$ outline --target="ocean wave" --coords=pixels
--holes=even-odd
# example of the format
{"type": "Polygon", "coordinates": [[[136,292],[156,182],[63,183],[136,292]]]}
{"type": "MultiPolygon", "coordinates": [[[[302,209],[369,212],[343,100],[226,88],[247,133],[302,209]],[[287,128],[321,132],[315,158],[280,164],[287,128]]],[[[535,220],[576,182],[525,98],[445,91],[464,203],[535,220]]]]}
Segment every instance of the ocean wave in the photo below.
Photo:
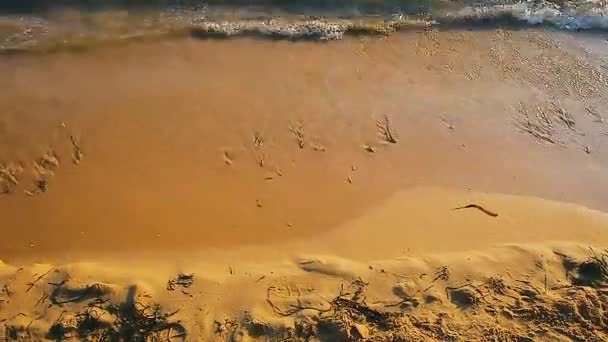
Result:
{"type": "Polygon", "coordinates": [[[69,20],[36,16],[0,16],[0,53],[31,52],[46,52],[64,49],[80,49],[100,45],[140,40],[190,36],[201,39],[253,36],[273,39],[329,41],[342,39],[350,35],[387,35],[400,30],[437,28],[444,29],[465,26],[469,28],[508,25],[523,27],[543,25],[570,31],[595,30],[604,31],[608,29],[608,7],[602,2],[588,1],[574,6],[570,4],[562,5],[547,1],[536,1],[523,3],[490,5],[450,6],[435,10],[429,14],[414,15],[402,13],[372,16],[358,16],[343,18],[327,16],[319,17],[278,14],[238,16],[204,10],[173,9],[152,15],[145,13],[139,16],[95,12],[77,15],[77,21],[72,14],[69,20]]]}
{"type": "Polygon", "coordinates": [[[294,40],[316,40],[325,41],[342,39],[346,35],[386,35],[406,27],[427,27],[432,24],[429,20],[414,18],[403,18],[397,21],[381,22],[374,22],[339,20],[308,20],[300,22],[283,22],[275,20],[259,21],[225,22],[207,22],[191,26],[191,34],[195,37],[203,38],[212,37],[231,37],[249,35],[294,40]]]}
{"type": "Polygon", "coordinates": [[[533,3],[522,3],[506,5],[492,6],[468,6],[454,12],[445,14],[442,21],[445,23],[454,22],[462,22],[479,23],[496,22],[508,18],[516,24],[533,26],[544,25],[549,25],[557,28],[571,31],[590,30],[606,30],[608,27],[608,7],[600,3],[585,8],[577,7],[572,8],[566,7],[561,7],[551,2],[535,2],[533,3]]]}

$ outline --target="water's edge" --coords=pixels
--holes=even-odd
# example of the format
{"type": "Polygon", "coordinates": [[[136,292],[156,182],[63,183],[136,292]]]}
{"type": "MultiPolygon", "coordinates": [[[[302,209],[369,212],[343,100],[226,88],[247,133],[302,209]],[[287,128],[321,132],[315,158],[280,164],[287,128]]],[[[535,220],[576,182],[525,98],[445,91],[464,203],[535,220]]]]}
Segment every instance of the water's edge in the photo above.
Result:
{"type": "Polygon", "coordinates": [[[393,6],[395,2],[384,3],[384,7],[371,7],[366,13],[357,6],[342,10],[338,7],[324,6],[296,10],[287,5],[276,7],[261,7],[215,6],[205,3],[187,6],[163,6],[159,9],[139,8],[114,8],[90,10],[67,8],[41,11],[40,6],[32,8],[30,13],[16,13],[0,15],[0,53],[5,54],[28,52],[49,52],[67,49],[82,49],[104,44],[188,36],[201,39],[249,36],[275,39],[328,41],[341,39],[348,35],[386,35],[400,30],[437,28],[445,29],[466,27],[470,29],[508,26],[522,28],[540,25],[570,31],[604,31],[608,29],[608,6],[602,2],[566,3],[558,4],[547,1],[493,4],[419,3],[419,6],[393,6]],[[389,12],[385,7],[394,8],[389,12]]]}

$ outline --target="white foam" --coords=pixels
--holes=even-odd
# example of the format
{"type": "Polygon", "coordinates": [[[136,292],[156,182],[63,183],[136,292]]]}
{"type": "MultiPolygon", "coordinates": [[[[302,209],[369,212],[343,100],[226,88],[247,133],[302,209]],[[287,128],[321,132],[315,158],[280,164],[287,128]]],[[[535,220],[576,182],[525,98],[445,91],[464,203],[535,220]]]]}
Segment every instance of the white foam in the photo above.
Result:
{"type": "MultiPolygon", "coordinates": [[[[608,7],[600,1],[593,0],[588,2],[589,8],[582,9],[582,6],[570,8],[571,7],[560,8],[556,4],[549,2],[522,3],[507,5],[483,6],[468,6],[452,13],[446,13],[440,16],[451,21],[456,21],[461,20],[469,22],[498,20],[507,16],[528,25],[550,25],[562,29],[575,31],[582,30],[603,30],[608,29],[608,7]]],[[[441,22],[441,18],[436,19],[441,22]]]]}

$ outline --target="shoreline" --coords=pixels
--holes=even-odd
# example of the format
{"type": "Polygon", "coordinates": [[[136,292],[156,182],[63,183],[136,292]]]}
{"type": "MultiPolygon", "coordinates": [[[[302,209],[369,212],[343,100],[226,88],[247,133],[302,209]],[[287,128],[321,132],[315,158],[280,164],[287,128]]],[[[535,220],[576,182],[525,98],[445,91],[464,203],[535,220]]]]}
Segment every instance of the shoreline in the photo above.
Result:
{"type": "Polygon", "coordinates": [[[347,16],[342,13],[321,12],[315,15],[306,13],[240,8],[233,9],[220,7],[184,8],[179,7],[153,10],[109,8],[96,11],[81,10],[68,7],[35,14],[0,14],[0,55],[8,56],[34,54],[49,54],[65,52],[83,52],[91,49],[125,45],[132,43],[150,42],[189,38],[202,40],[213,39],[251,38],[297,42],[304,41],[329,42],[351,37],[384,37],[400,32],[437,30],[446,31],[507,29],[512,30],[551,30],[575,33],[603,33],[608,27],[606,9],[599,4],[578,5],[570,3],[557,4],[549,1],[531,4],[510,3],[474,6],[454,3],[427,4],[428,8],[420,8],[415,11],[397,11],[378,13],[357,12],[347,16]]]}
{"type": "Polygon", "coordinates": [[[0,169],[0,324],[0,340],[137,340],[261,342],[276,341],[515,340],[606,340],[608,297],[608,194],[602,185],[608,184],[608,96],[605,42],[589,35],[584,41],[564,32],[500,29],[404,32],[386,37],[352,37],[327,44],[250,39],[222,40],[179,39],[35,56],[0,57],[0,169]]]}

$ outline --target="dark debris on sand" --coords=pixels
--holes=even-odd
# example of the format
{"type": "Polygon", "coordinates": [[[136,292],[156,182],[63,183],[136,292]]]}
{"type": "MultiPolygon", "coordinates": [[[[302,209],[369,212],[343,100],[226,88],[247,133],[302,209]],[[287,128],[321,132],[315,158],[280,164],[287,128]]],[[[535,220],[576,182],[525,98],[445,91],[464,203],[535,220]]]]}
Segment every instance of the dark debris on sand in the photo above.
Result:
{"type": "Polygon", "coordinates": [[[608,251],[598,253],[591,249],[590,257],[581,261],[557,253],[570,280],[568,284],[553,288],[527,280],[517,280],[495,276],[481,282],[473,281],[457,286],[448,285],[451,279],[448,267],[439,269],[427,288],[407,297],[409,305],[381,305],[368,299],[366,294],[369,284],[359,279],[340,289],[338,295],[321,306],[306,305],[298,298],[287,306],[284,301],[276,302],[276,288],[270,287],[267,292],[267,302],[276,315],[294,319],[294,328],[288,328],[257,320],[248,313],[241,321],[234,320],[223,333],[230,336],[246,334],[271,340],[292,341],[402,341],[431,340],[443,341],[476,340],[525,341],[564,339],[579,341],[605,341],[608,337],[608,251]],[[442,291],[430,293],[435,289],[445,289],[445,296],[437,295],[442,291]],[[423,301],[430,296],[435,299],[423,301]]]}

